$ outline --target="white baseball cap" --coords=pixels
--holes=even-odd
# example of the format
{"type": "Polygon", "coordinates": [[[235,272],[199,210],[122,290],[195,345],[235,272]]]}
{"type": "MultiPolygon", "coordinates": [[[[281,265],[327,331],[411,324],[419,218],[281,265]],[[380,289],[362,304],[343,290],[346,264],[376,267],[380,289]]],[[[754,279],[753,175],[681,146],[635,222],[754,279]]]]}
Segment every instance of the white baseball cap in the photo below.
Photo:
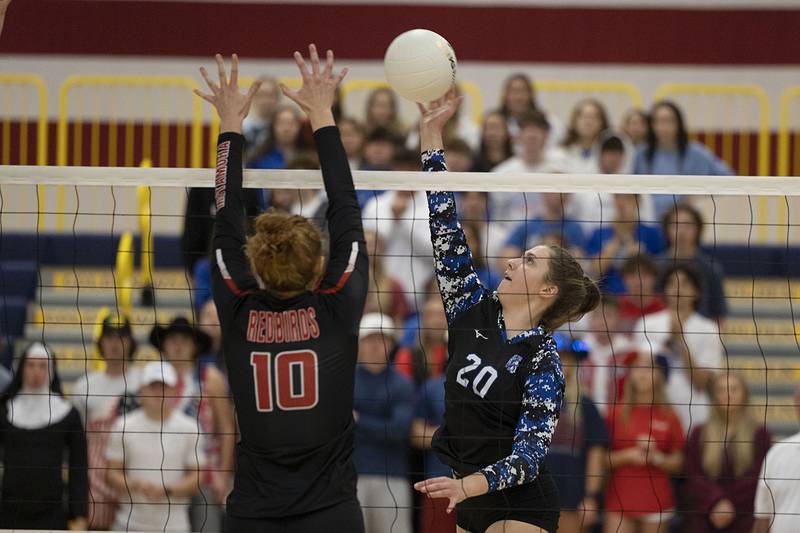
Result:
{"type": "Polygon", "coordinates": [[[167,362],[150,362],[145,365],[142,371],[141,378],[140,387],[148,385],[152,383],[161,382],[168,386],[175,386],[177,383],[177,374],[173,366],[167,362]]]}
{"type": "Polygon", "coordinates": [[[393,339],[397,337],[398,333],[392,318],[386,315],[379,313],[368,313],[363,316],[360,323],[359,340],[373,334],[383,334],[393,339]]]}

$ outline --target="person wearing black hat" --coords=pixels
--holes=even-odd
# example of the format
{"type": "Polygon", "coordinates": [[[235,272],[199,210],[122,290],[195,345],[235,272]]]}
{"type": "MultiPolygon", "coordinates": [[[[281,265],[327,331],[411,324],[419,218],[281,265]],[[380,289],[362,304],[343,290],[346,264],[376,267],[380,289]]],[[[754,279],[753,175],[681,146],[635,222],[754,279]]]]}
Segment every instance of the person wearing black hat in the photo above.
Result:
{"type": "Polygon", "coordinates": [[[18,362],[13,380],[6,393],[0,400],[0,469],[3,473],[0,491],[0,529],[67,529],[70,520],[74,529],[84,530],[87,526],[87,452],[85,436],[79,413],[63,396],[54,355],[44,344],[35,342],[24,351],[18,362]],[[63,479],[63,471],[68,471],[67,488],[63,479]],[[66,468],[64,462],[68,456],[66,468]]]}
{"type": "Polygon", "coordinates": [[[560,531],[575,533],[591,529],[598,519],[598,512],[601,507],[600,496],[605,474],[605,460],[609,439],[605,423],[593,401],[581,391],[580,365],[589,355],[589,348],[587,344],[562,332],[554,334],[565,377],[565,400],[562,404],[560,417],[545,462],[558,488],[561,510],[558,526],[560,531]]]}
{"type": "Polygon", "coordinates": [[[203,487],[202,493],[195,496],[192,503],[191,517],[193,531],[219,531],[221,527],[223,505],[231,487],[236,431],[233,408],[224,374],[211,362],[198,361],[198,355],[210,351],[212,338],[184,317],[178,315],[165,328],[157,323],[150,333],[150,341],[173,366],[177,374],[176,408],[199,422],[207,459],[202,479],[203,487]]]}
{"type": "Polygon", "coordinates": [[[87,371],[72,387],[71,401],[83,419],[86,429],[89,460],[89,525],[92,529],[103,530],[111,527],[117,504],[117,494],[107,483],[105,474],[107,449],[109,433],[121,411],[121,399],[137,391],[139,372],[132,364],[138,346],[133,336],[131,322],[128,317],[114,316],[104,313],[100,318],[101,326],[95,345],[97,358],[104,362],[104,368],[91,372],[87,371]]]}

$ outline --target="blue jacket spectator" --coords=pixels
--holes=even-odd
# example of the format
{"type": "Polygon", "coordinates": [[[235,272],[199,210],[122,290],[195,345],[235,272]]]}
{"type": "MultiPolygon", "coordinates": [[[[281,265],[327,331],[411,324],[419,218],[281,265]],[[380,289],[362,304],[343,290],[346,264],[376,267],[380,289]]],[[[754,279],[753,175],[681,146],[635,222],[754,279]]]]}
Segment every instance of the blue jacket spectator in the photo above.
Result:
{"type": "Polygon", "coordinates": [[[624,260],[633,255],[644,253],[655,255],[662,253],[667,246],[660,228],[642,223],[639,219],[639,199],[638,195],[616,194],[614,198],[617,212],[614,221],[595,230],[588,240],[586,246],[587,255],[596,258],[596,273],[602,277],[601,286],[605,292],[617,295],[624,294],[625,290],[619,269],[624,260]]]}
{"type": "Polygon", "coordinates": [[[412,498],[408,477],[409,471],[410,431],[414,410],[414,384],[397,372],[393,365],[388,364],[395,342],[396,333],[392,319],[386,315],[371,313],[362,318],[359,339],[358,365],[356,369],[354,399],[354,416],[356,421],[355,444],[353,459],[358,475],[358,495],[363,511],[367,531],[412,531],[412,498]]]}
{"type": "MultiPolygon", "coordinates": [[[[662,101],[654,104],[649,117],[649,129],[646,142],[639,148],[634,164],[634,174],[675,175],[733,175],[732,170],[703,145],[689,140],[682,112],[673,102],[662,101]]],[[[684,200],[683,195],[654,195],[656,215],[660,218],[675,202],[684,200]]]]}
{"type": "Polygon", "coordinates": [[[257,169],[284,169],[292,158],[297,150],[304,148],[304,142],[301,134],[302,124],[299,116],[293,108],[286,106],[278,109],[271,124],[270,133],[264,145],[260,147],[248,166],[257,169]]]}

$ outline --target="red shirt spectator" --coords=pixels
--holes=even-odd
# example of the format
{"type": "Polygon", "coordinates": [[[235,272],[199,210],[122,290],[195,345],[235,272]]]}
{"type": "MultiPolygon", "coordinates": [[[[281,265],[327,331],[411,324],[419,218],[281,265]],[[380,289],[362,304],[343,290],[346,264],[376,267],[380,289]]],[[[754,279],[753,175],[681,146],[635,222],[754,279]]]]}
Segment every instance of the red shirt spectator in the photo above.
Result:
{"type": "Polygon", "coordinates": [[[420,317],[419,340],[415,348],[401,348],[395,356],[394,365],[397,372],[413,380],[418,387],[423,385],[428,379],[439,376],[443,371],[448,358],[447,341],[447,321],[441,299],[438,295],[434,295],[425,303],[420,317]]]}

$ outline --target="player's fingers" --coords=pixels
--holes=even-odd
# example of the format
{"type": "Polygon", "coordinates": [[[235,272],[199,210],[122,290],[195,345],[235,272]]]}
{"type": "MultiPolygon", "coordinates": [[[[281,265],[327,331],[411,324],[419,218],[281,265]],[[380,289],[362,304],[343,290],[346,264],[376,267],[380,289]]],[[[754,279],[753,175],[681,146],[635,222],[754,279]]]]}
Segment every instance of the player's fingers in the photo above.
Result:
{"type": "Polygon", "coordinates": [[[194,89],[193,91],[195,95],[196,95],[202,99],[212,104],[213,106],[214,102],[213,97],[210,95],[205,94],[201,92],[197,89],[194,89]]]}
{"type": "Polygon", "coordinates": [[[234,53],[231,57],[231,67],[230,84],[232,87],[236,87],[238,83],[238,56],[234,53]]]}
{"type": "Polygon", "coordinates": [[[304,82],[308,80],[310,76],[307,66],[304,59],[302,55],[299,51],[295,51],[293,55],[296,63],[297,64],[304,82]]]}
{"type": "Polygon", "coordinates": [[[427,110],[424,104],[420,102],[416,102],[416,104],[421,114],[424,115],[427,111],[427,110]]]}
{"type": "Polygon", "coordinates": [[[349,69],[346,67],[341,70],[339,74],[336,78],[335,84],[338,86],[346,76],[349,72],[349,69]]]}
{"type": "Polygon", "coordinates": [[[200,71],[201,75],[210,89],[211,89],[212,93],[217,94],[219,89],[216,84],[211,81],[207,71],[204,67],[200,67],[200,71]]]}
{"type": "Polygon", "coordinates": [[[227,79],[226,75],[225,70],[224,60],[221,54],[216,54],[215,58],[218,67],[219,83],[221,88],[227,86],[227,79]]]}
{"type": "Polygon", "coordinates": [[[312,67],[312,74],[316,76],[320,74],[320,63],[319,56],[315,44],[309,44],[309,51],[310,59],[312,67]]]}
{"type": "Polygon", "coordinates": [[[262,80],[255,80],[251,85],[246,96],[248,103],[252,100],[257,92],[260,88],[262,84],[262,80]]]}
{"type": "Polygon", "coordinates": [[[287,86],[286,85],[281,83],[280,86],[281,91],[285,96],[293,101],[297,102],[297,91],[291,89],[287,86]]]}
{"type": "Polygon", "coordinates": [[[323,73],[326,79],[332,76],[334,61],[334,55],[332,50],[328,49],[326,53],[326,62],[325,67],[323,73]]]}

